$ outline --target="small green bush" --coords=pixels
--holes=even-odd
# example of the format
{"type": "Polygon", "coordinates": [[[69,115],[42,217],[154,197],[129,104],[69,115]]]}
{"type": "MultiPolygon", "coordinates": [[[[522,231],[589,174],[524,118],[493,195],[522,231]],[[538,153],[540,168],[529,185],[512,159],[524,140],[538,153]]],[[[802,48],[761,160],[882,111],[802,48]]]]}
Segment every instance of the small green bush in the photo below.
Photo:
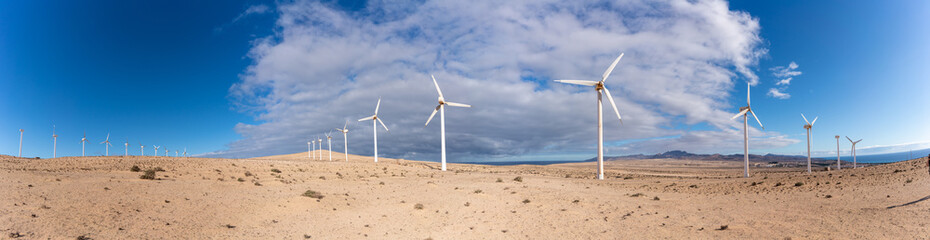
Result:
{"type": "Polygon", "coordinates": [[[151,170],[145,170],[144,174],[140,176],[140,179],[144,179],[153,180],[155,179],[155,176],[156,172],[157,171],[149,169],[151,170]]]}
{"type": "Polygon", "coordinates": [[[307,190],[302,196],[313,198],[321,199],[324,197],[321,193],[311,190],[307,190]]]}
{"type": "Polygon", "coordinates": [[[415,204],[414,208],[418,210],[421,210],[425,207],[423,206],[425,205],[419,203],[415,204]]]}
{"type": "Polygon", "coordinates": [[[132,172],[140,172],[141,170],[141,168],[135,165],[133,165],[130,170],[132,172]]]}
{"type": "Polygon", "coordinates": [[[517,177],[512,180],[518,182],[523,182],[523,178],[520,176],[517,177]]]}
{"type": "Polygon", "coordinates": [[[274,168],[270,170],[272,171],[271,172],[277,173],[281,173],[282,172],[278,169],[274,168]]]}

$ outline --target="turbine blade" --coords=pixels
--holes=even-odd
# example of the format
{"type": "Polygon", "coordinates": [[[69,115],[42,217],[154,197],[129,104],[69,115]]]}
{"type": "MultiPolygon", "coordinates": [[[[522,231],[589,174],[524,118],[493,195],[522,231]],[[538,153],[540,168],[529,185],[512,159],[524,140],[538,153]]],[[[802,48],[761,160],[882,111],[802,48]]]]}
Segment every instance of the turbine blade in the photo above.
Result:
{"type": "Polygon", "coordinates": [[[802,112],[801,115],[805,122],[809,125],[811,125],[810,120],[809,122],[803,114],[802,112]]]}
{"type": "Polygon", "coordinates": [[[809,124],[813,126],[816,122],[819,117],[815,117],[815,119],[809,124]]]}
{"type": "Polygon", "coordinates": [[[426,122],[424,126],[424,127],[428,126],[428,125],[431,120],[442,106],[441,104],[437,106],[431,114],[427,121],[426,122]]]}
{"type": "Polygon", "coordinates": [[[569,84],[579,85],[588,86],[596,86],[598,82],[597,81],[585,80],[554,80],[557,82],[569,84]]]}
{"type": "Polygon", "coordinates": [[[855,143],[858,143],[862,141],[862,139],[855,141],[855,143]]]}
{"type": "Polygon", "coordinates": [[[365,121],[375,119],[373,118],[377,116],[376,115],[372,115],[372,116],[364,118],[358,120],[359,122],[361,121],[365,121]]]}
{"type": "Polygon", "coordinates": [[[621,53],[613,62],[610,66],[605,72],[602,76],[602,78],[601,82],[607,81],[606,80],[613,70],[618,63],[621,58],[623,57],[624,53],[621,53]]]}
{"type": "Polygon", "coordinates": [[[376,108],[374,113],[375,113],[376,116],[377,114],[380,106],[381,98],[380,96],[379,99],[377,103],[376,108]]]}
{"type": "Polygon", "coordinates": [[[459,103],[450,102],[446,102],[444,103],[450,106],[459,107],[469,107],[470,109],[471,105],[459,103]]]}
{"type": "Polygon", "coordinates": [[[731,116],[731,120],[738,118],[738,117],[743,115],[747,113],[749,109],[746,109],[742,111],[732,117],[731,116]]]}
{"type": "Polygon", "coordinates": [[[431,77],[434,83],[434,87],[435,86],[440,98],[443,98],[443,94],[442,93],[434,76],[431,73],[431,77]]]}
{"type": "Polygon", "coordinates": [[[346,119],[345,124],[343,129],[347,129],[347,125],[348,121],[346,119]]]}
{"type": "Polygon", "coordinates": [[[622,125],[622,119],[614,100],[613,100],[611,95],[608,89],[605,87],[603,90],[613,109],[621,123],[622,125]]]}
{"type": "Polygon", "coordinates": [[[751,106],[750,95],[750,84],[747,80],[747,106],[751,106]]]}
{"type": "Polygon", "coordinates": [[[763,130],[764,130],[764,126],[763,125],[756,115],[755,116],[754,110],[753,112],[750,108],[748,112],[752,114],[754,118],[763,130]]]}
{"type": "Polygon", "coordinates": [[[380,118],[378,118],[377,121],[384,127],[386,131],[390,131],[389,130],[380,118]]]}
{"type": "Polygon", "coordinates": [[[853,140],[851,140],[847,135],[846,137],[852,144],[853,140]]]}

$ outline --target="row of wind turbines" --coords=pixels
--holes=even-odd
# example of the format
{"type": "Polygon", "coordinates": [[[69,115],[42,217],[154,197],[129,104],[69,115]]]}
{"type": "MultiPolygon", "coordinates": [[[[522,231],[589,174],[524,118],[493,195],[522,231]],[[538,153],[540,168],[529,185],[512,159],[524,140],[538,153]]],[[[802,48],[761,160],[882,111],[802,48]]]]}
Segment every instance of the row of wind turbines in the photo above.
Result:
{"type": "MultiPolygon", "coordinates": [[[[57,128],[53,125],[53,132],[52,136],[53,140],[53,158],[57,158],[57,140],[58,136],[56,132],[57,128]]],[[[105,140],[98,144],[104,144],[105,148],[105,156],[109,156],[109,148],[113,144],[109,141],[110,135],[108,132],[105,140]]],[[[82,137],[80,141],[82,146],[81,157],[86,156],[85,151],[86,144],[88,140],[85,133],[82,137]]],[[[24,133],[24,129],[19,129],[20,134],[19,151],[18,157],[22,157],[23,137],[24,133]]],[[[189,157],[186,146],[182,152],[176,148],[175,152],[176,157],[189,157]]],[[[129,152],[128,149],[130,144],[129,144],[128,140],[124,143],[125,149],[124,156],[129,156],[129,152]]],[[[153,156],[158,156],[158,150],[161,146],[152,145],[155,150],[153,156]]],[[[144,156],[144,145],[140,144],[140,156],[144,156]]],[[[165,152],[164,156],[168,156],[170,151],[166,146],[163,151],[165,152]]]]}

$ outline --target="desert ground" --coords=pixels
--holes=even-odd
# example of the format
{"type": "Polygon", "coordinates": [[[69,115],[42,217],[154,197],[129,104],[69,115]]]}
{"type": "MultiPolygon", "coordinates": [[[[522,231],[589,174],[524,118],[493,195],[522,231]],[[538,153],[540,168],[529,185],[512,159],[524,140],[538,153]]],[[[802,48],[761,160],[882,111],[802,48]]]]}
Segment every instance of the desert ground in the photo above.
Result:
{"type": "Polygon", "coordinates": [[[371,157],[350,155],[346,163],[342,153],[333,153],[333,161],[328,161],[328,152],[322,151],[325,160],[309,160],[304,153],[248,159],[221,159],[138,156],[84,157],[29,159],[0,155],[0,238],[43,239],[471,239],[857,239],[930,239],[930,176],[924,159],[838,171],[819,171],[809,175],[798,169],[752,168],[752,178],[742,178],[742,163],[656,159],[607,162],[606,180],[594,180],[596,162],[538,166],[497,166],[450,164],[448,172],[440,172],[438,163],[381,158],[376,164],[371,157]],[[140,179],[146,170],[158,168],[153,179],[140,179]]]}

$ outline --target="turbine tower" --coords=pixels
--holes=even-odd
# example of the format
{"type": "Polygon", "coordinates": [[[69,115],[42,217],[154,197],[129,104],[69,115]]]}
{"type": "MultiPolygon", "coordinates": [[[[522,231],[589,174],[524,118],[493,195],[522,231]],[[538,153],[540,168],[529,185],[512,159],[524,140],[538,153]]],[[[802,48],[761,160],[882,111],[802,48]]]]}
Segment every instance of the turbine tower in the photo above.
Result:
{"type": "Polygon", "coordinates": [[[840,152],[839,145],[839,140],[840,136],[839,135],[835,135],[835,136],[837,143],[837,169],[840,170],[841,168],[840,152]]]}
{"type": "Polygon", "coordinates": [[[82,146],[82,157],[85,156],[85,145],[87,141],[86,134],[86,132],[85,132],[81,140],[82,146]]]}
{"type": "Polygon", "coordinates": [[[851,155],[852,153],[853,159],[853,167],[854,169],[857,168],[856,153],[855,147],[857,143],[861,142],[863,140],[861,139],[860,139],[856,141],[851,140],[848,136],[845,137],[851,142],[852,146],[851,155]]]}
{"type": "Polygon", "coordinates": [[[187,157],[188,153],[187,155],[186,147],[185,147],[183,152],[182,155],[182,156],[187,157]]]}
{"type": "Polygon", "coordinates": [[[57,139],[58,135],[55,132],[55,127],[53,124],[53,140],[54,138],[53,145],[53,158],[57,158],[57,139]]]}
{"type": "Polygon", "coordinates": [[[437,82],[434,76],[432,74],[431,76],[439,96],[438,99],[438,105],[431,114],[424,127],[428,126],[428,124],[435,115],[438,110],[440,113],[441,143],[441,171],[447,171],[446,162],[446,147],[445,132],[444,115],[445,105],[457,107],[472,107],[469,105],[460,103],[448,102],[445,101],[437,82]]]}
{"type": "Polygon", "coordinates": [[[328,141],[329,161],[332,161],[332,153],[331,142],[332,138],[331,135],[331,131],[325,135],[328,141]]]}
{"type": "Polygon", "coordinates": [[[178,150],[175,150],[176,156],[177,158],[179,155],[179,154],[178,150]]]}
{"type": "Polygon", "coordinates": [[[22,155],[22,144],[24,129],[19,129],[20,133],[21,133],[20,135],[19,152],[19,156],[21,159],[22,155]]]}
{"type": "Polygon", "coordinates": [[[169,150],[166,146],[165,149],[165,155],[163,156],[168,157],[169,150]]]}
{"type": "Polygon", "coordinates": [[[347,155],[347,135],[348,131],[347,126],[347,120],[346,122],[343,129],[336,129],[344,134],[344,149],[345,161],[348,162],[347,155]]]}
{"type": "Polygon", "coordinates": [[[812,122],[808,121],[802,112],[801,116],[804,119],[806,123],[803,127],[805,128],[807,132],[808,148],[808,162],[807,169],[808,173],[811,173],[811,131],[812,127],[815,123],[819,117],[814,117],[816,118],[812,122]]]}
{"type": "Polygon", "coordinates": [[[104,156],[108,156],[108,147],[112,144],[109,141],[109,136],[110,134],[108,133],[106,140],[100,143],[100,144],[104,144],[106,148],[106,155],[104,156]]]}
{"type": "Polygon", "coordinates": [[[143,146],[140,142],[140,156],[144,156],[144,144],[143,146]]]}
{"type": "Polygon", "coordinates": [[[319,143],[320,151],[318,152],[319,160],[322,160],[322,138],[319,138],[318,136],[317,142],[319,143]]]}
{"type": "Polygon", "coordinates": [[[312,145],[312,149],[314,149],[310,152],[313,160],[316,160],[316,154],[313,153],[314,150],[315,152],[316,146],[316,140],[311,140],[312,145]]]}
{"type": "Polygon", "coordinates": [[[604,179],[603,145],[603,140],[602,97],[602,93],[607,96],[607,98],[611,104],[621,124],[623,123],[618,109],[609,91],[605,86],[605,82],[624,54],[622,52],[612,63],[606,71],[604,72],[600,81],[582,80],[556,80],[556,82],[587,86],[593,86],[595,91],[597,94],[597,156],[598,166],[597,179],[602,180],[604,179]]]}
{"type": "Polygon", "coordinates": [[[740,112],[732,117],[731,120],[735,119],[741,115],[744,117],[744,177],[749,178],[749,164],[748,141],[748,114],[751,113],[754,118],[764,131],[764,127],[751,108],[750,99],[750,85],[747,81],[747,106],[740,108],[740,112]]]}
{"type": "Polygon", "coordinates": [[[125,152],[124,156],[128,156],[128,147],[129,145],[128,138],[124,144],[125,146],[125,152]]]}
{"type": "Polygon", "coordinates": [[[377,126],[379,122],[387,132],[389,130],[386,126],[380,119],[377,114],[380,106],[381,99],[380,96],[375,110],[374,115],[364,118],[358,120],[359,122],[368,120],[372,120],[373,122],[374,146],[374,162],[378,162],[377,141],[377,126]]]}
{"type": "Polygon", "coordinates": [[[161,146],[157,146],[153,145],[154,150],[155,149],[154,153],[155,152],[153,156],[157,156],[158,150],[160,147],[161,146]]]}
{"type": "Polygon", "coordinates": [[[311,143],[312,145],[311,141],[309,141],[307,142],[308,146],[308,159],[312,159],[311,153],[312,155],[311,143]]]}

